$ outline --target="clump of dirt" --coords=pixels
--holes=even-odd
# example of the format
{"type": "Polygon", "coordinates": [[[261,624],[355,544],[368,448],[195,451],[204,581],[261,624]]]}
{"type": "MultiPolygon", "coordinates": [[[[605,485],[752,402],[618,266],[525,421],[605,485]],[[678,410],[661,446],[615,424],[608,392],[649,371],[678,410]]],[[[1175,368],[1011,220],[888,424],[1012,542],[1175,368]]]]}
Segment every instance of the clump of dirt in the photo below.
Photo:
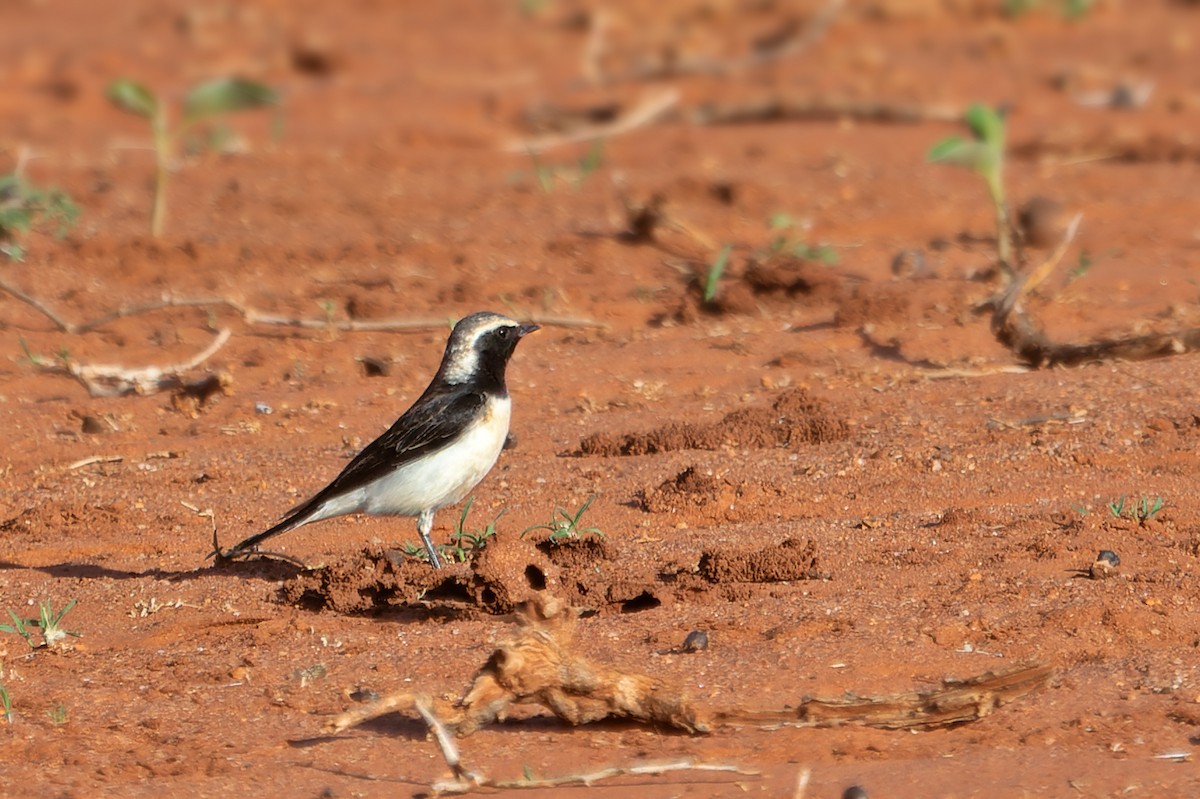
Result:
{"type": "Polygon", "coordinates": [[[713,476],[699,473],[694,467],[688,467],[674,477],[656,487],[644,489],[640,497],[642,510],[652,513],[674,513],[685,507],[702,507],[718,500],[721,496],[723,483],[713,476]]]}
{"type": "Polygon", "coordinates": [[[709,582],[715,584],[780,582],[821,578],[815,546],[810,540],[802,541],[788,538],[777,546],[746,551],[728,551],[724,549],[709,549],[704,551],[699,563],[698,574],[709,582]]]}
{"type": "Polygon", "coordinates": [[[799,300],[805,298],[815,301],[832,301],[844,294],[842,278],[823,264],[788,253],[775,253],[764,257],[754,256],[748,258],[741,272],[726,272],[716,293],[710,300],[705,301],[705,280],[698,277],[691,284],[681,303],[670,316],[674,321],[687,324],[696,321],[701,314],[719,315],[753,314],[763,306],[780,305],[793,305],[799,300]]]}
{"type": "Polygon", "coordinates": [[[834,320],[835,326],[843,328],[857,328],[867,323],[879,323],[901,321],[909,318],[912,311],[912,286],[908,283],[891,284],[887,283],[864,283],[859,285],[840,301],[834,320]]]}
{"type": "Polygon", "coordinates": [[[843,288],[842,278],[823,264],[812,260],[800,258],[790,254],[780,253],[761,260],[753,259],[748,263],[743,280],[757,296],[772,295],[792,301],[801,296],[824,300],[833,299],[841,295],[843,288]]]}
{"type": "Polygon", "coordinates": [[[672,423],[646,433],[615,434],[596,433],[582,439],[578,454],[608,457],[652,454],[683,449],[715,450],[724,447],[752,448],[787,447],[835,441],[846,437],[848,428],[844,420],[832,416],[824,402],[811,396],[805,389],[795,388],[782,392],[770,406],[739,409],[726,414],[720,421],[710,425],[687,423],[672,423]]]}

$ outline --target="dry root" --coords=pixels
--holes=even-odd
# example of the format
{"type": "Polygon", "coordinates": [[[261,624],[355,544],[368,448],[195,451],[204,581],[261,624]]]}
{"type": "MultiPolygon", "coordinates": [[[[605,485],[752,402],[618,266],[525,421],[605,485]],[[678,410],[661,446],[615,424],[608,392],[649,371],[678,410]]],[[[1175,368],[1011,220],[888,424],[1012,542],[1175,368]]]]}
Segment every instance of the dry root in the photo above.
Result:
{"type": "MultiPolygon", "coordinates": [[[[435,708],[438,717],[461,737],[503,717],[510,706],[518,704],[538,704],[572,726],[611,718],[626,718],[656,726],[666,726],[693,732],[706,732],[709,726],[681,688],[647,675],[626,673],[597,664],[571,651],[575,618],[573,610],[561,607],[553,599],[528,610],[515,637],[497,648],[477,674],[467,695],[455,705],[435,708]]],[[[337,732],[388,712],[414,709],[419,697],[412,693],[388,695],[372,706],[343,713],[328,725],[328,731],[337,732]]]]}
{"type": "Polygon", "coordinates": [[[501,718],[513,704],[538,705],[570,724],[577,725],[609,718],[629,719],[656,727],[669,727],[693,733],[707,732],[717,725],[788,726],[828,727],[854,723],[888,729],[930,729],[967,723],[989,715],[993,710],[1045,684],[1051,675],[1050,668],[1031,664],[1001,673],[990,672],[967,680],[948,680],[938,689],[885,696],[830,699],[808,698],[798,703],[798,709],[757,711],[742,708],[718,709],[700,707],[691,702],[685,689],[659,678],[617,670],[593,662],[572,651],[575,614],[552,600],[528,609],[515,636],[496,649],[474,679],[466,696],[456,703],[432,701],[413,693],[394,693],[369,706],[345,712],[326,725],[326,732],[336,733],[390,712],[427,712],[461,737],[501,718]]]}
{"type": "Polygon", "coordinates": [[[1049,276],[1061,260],[1077,231],[1081,218],[1078,214],[1068,225],[1061,242],[1052,254],[1041,265],[1017,279],[996,303],[991,327],[998,340],[1026,363],[1038,368],[1060,365],[1069,366],[1093,361],[1114,360],[1142,360],[1179,354],[1200,349],[1200,330],[1196,328],[1166,333],[1124,337],[1077,344],[1053,342],[1029,313],[1026,304],[1027,296],[1049,276]]]}

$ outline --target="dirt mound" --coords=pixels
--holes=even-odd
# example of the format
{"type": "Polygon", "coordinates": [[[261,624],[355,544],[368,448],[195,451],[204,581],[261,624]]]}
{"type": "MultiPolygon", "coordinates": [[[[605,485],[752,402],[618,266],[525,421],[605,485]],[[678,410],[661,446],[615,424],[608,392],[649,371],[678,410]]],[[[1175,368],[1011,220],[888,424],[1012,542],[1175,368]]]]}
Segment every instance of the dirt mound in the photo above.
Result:
{"type": "Polygon", "coordinates": [[[731,552],[721,549],[704,550],[697,573],[711,584],[781,582],[820,578],[815,545],[810,541],[786,539],[777,547],[766,547],[747,551],[731,552]]]}
{"type": "Polygon", "coordinates": [[[701,474],[692,467],[688,467],[673,478],[663,482],[658,487],[645,489],[641,496],[642,509],[651,513],[672,513],[683,507],[702,507],[718,500],[722,492],[723,483],[712,475],[701,474]]]}
{"type": "Polygon", "coordinates": [[[701,314],[716,315],[752,314],[765,306],[794,305],[798,300],[828,301],[836,299],[844,293],[842,278],[825,264],[788,253],[777,253],[764,256],[753,256],[747,259],[742,269],[726,273],[716,294],[706,301],[702,278],[693,280],[687,292],[673,314],[667,314],[677,322],[690,323],[699,319],[701,314]]]}
{"type": "Polygon", "coordinates": [[[509,613],[531,599],[555,596],[574,607],[634,612],[680,601],[692,601],[714,589],[721,600],[732,592],[748,598],[752,585],[821,578],[814,544],[787,539],[777,546],[757,547],[750,551],[712,546],[696,554],[690,564],[680,562],[649,564],[643,559],[623,554],[613,542],[596,538],[533,542],[525,539],[497,536],[470,561],[436,570],[393,549],[370,548],[318,571],[301,573],[283,585],[281,600],[313,609],[349,614],[440,603],[473,608],[489,614],[509,613]]]}
{"type": "Polygon", "coordinates": [[[759,449],[771,447],[787,447],[841,440],[847,433],[846,423],[832,415],[824,402],[813,397],[805,389],[797,388],[782,392],[770,406],[740,409],[730,412],[715,424],[672,423],[646,433],[615,434],[595,433],[581,440],[578,454],[608,457],[651,454],[682,449],[715,450],[725,446],[759,449]]]}

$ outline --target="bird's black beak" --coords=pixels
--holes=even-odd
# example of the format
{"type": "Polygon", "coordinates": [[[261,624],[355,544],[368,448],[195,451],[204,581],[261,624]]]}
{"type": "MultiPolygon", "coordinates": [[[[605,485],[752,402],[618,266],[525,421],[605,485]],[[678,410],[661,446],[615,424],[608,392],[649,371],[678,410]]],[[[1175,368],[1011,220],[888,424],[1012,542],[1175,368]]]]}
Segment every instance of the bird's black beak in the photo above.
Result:
{"type": "Polygon", "coordinates": [[[521,338],[540,329],[540,326],[536,324],[525,324],[517,327],[518,338],[521,338]]]}

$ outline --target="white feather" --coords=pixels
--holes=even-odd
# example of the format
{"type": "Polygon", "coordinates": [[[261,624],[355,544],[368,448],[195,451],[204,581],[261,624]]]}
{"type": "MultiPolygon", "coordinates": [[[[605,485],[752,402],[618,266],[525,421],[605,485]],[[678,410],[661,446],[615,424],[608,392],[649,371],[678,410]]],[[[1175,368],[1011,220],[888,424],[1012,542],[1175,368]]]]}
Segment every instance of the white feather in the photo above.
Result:
{"type": "Polygon", "coordinates": [[[459,502],[485,477],[495,464],[506,440],[511,416],[511,400],[507,397],[491,397],[483,415],[450,444],[389,472],[361,487],[326,501],[305,520],[304,524],[350,513],[363,513],[382,516],[416,516],[425,511],[435,511],[459,502]]]}

